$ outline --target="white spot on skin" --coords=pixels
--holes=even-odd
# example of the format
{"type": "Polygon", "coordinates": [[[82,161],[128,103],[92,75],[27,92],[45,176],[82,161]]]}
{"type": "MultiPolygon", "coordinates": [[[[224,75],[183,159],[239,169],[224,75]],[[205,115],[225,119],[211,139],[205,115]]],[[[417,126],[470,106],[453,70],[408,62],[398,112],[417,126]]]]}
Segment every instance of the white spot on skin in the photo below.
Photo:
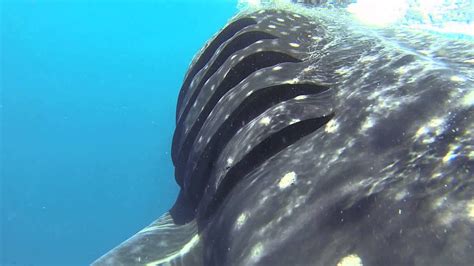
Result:
{"type": "Polygon", "coordinates": [[[430,131],[425,127],[423,126],[419,128],[416,133],[415,136],[417,138],[422,137],[420,136],[424,135],[430,131]]]}
{"type": "Polygon", "coordinates": [[[271,120],[271,118],[267,116],[265,117],[264,117],[258,122],[262,125],[268,126],[270,124],[271,120]]]}
{"type": "Polygon", "coordinates": [[[273,71],[277,71],[282,69],[282,67],[281,66],[277,66],[273,68],[273,71]]]}
{"type": "Polygon", "coordinates": [[[436,198],[433,202],[433,205],[434,209],[438,209],[442,207],[443,207],[443,204],[444,206],[447,200],[447,197],[442,197],[437,199],[436,198]]]}
{"type": "Polygon", "coordinates": [[[333,133],[336,132],[339,127],[339,124],[334,120],[332,120],[328,122],[325,127],[325,132],[329,133],[333,133]]]}
{"type": "Polygon", "coordinates": [[[438,127],[442,125],[443,123],[443,119],[437,118],[432,118],[434,119],[430,120],[429,125],[431,127],[438,127]]]}
{"type": "Polygon", "coordinates": [[[285,109],[284,105],[280,105],[276,107],[275,110],[280,111],[286,110],[285,109]]]}
{"type": "Polygon", "coordinates": [[[267,26],[269,27],[267,28],[270,28],[275,29],[276,27],[276,26],[271,24],[267,26]]]}
{"type": "Polygon", "coordinates": [[[362,57],[360,60],[360,62],[365,63],[374,61],[378,58],[375,56],[364,56],[366,57],[362,57]]]}
{"type": "Polygon", "coordinates": [[[253,259],[257,259],[261,257],[263,250],[263,245],[261,243],[257,243],[252,249],[251,251],[251,255],[253,259]]]}
{"type": "Polygon", "coordinates": [[[368,117],[363,124],[361,128],[361,131],[364,132],[370,128],[374,126],[374,122],[373,118],[369,117],[368,117]]]}
{"type": "Polygon", "coordinates": [[[309,66],[303,69],[304,74],[305,73],[306,73],[314,69],[316,67],[310,66],[309,66]]]}
{"type": "Polygon", "coordinates": [[[260,40],[256,42],[256,44],[260,44],[263,43],[263,40],[260,40]]]}
{"type": "Polygon", "coordinates": [[[296,43],[289,43],[290,46],[296,48],[300,47],[300,45],[296,43]]]}
{"type": "Polygon", "coordinates": [[[399,201],[404,199],[404,198],[408,196],[408,192],[406,191],[402,191],[400,192],[395,195],[395,200],[399,201]]]}
{"type": "Polygon", "coordinates": [[[229,157],[227,160],[227,164],[230,165],[232,165],[234,161],[233,158],[229,157]]]}
{"type": "Polygon", "coordinates": [[[405,66],[401,66],[401,67],[396,70],[396,71],[399,75],[403,75],[407,73],[409,69],[410,68],[408,68],[405,66]]]}
{"type": "Polygon", "coordinates": [[[301,121],[300,119],[292,119],[289,124],[292,125],[301,121]]]}
{"type": "Polygon", "coordinates": [[[293,31],[298,31],[301,27],[300,26],[296,26],[291,29],[293,31]]]}
{"type": "Polygon", "coordinates": [[[335,71],[337,74],[344,75],[350,73],[352,69],[348,67],[344,67],[340,68],[335,71]]]}
{"type": "Polygon", "coordinates": [[[435,142],[436,139],[433,137],[427,137],[429,138],[424,138],[422,141],[423,144],[430,144],[434,142],[435,142]]]}
{"type": "Polygon", "coordinates": [[[474,89],[473,89],[463,97],[462,101],[462,105],[468,107],[474,105],[474,89]]]}
{"type": "Polygon", "coordinates": [[[298,78],[294,78],[292,79],[287,81],[287,84],[296,84],[300,81],[299,80],[298,78]]]}
{"type": "Polygon", "coordinates": [[[305,95],[301,95],[294,98],[296,100],[302,100],[307,99],[307,96],[305,95]]]}
{"type": "Polygon", "coordinates": [[[442,160],[445,164],[450,162],[458,156],[457,151],[459,148],[459,146],[453,145],[449,145],[449,149],[448,151],[445,155],[442,160]]]}
{"type": "Polygon", "coordinates": [[[435,140],[434,136],[437,136],[441,134],[444,130],[444,129],[443,125],[446,121],[440,118],[436,117],[432,119],[427,123],[419,128],[415,134],[415,138],[420,138],[422,142],[422,143],[427,144],[434,142],[435,140]]]}
{"type": "Polygon", "coordinates": [[[243,225],[244,225],[248,218],[248,214],[244,212],[245,213],[240,214],[236,221],[235,227],[237,228],[235,229],[241,229],[243,225]]]}
{"type": "Polygon", "coordinates": [[[473,222],[474,222],[474,199],[472,200],[467,203],[467,208],[466,206],[468,218],[473,222]]]}
{"type": "Polygon", "coordinates": [[[361,258],[357,255],[355,254],[351,254],[341,259],[337,264],[337,266],[363,266],[361,258]]]}
{"type": "Polygon", "coordinates": [[[450,79],[451,81],[456,82],[461,82],[465,81],[465,79],[459,76],[453,75],[455,76],[451,76],[450,79]]]}
{"type": "Polygon", "coordinates": [[[284,189],[296,183],[296,179],[297,177],[295,172],[290,172],[286,174],[280,179],[278,185],[280,189],[284,189]]]}
{"type": "Polygon", "coordinates": [[[277,18],[277,21],[281,22],[285,22],[285,20],[281,18],[277,18]]]}

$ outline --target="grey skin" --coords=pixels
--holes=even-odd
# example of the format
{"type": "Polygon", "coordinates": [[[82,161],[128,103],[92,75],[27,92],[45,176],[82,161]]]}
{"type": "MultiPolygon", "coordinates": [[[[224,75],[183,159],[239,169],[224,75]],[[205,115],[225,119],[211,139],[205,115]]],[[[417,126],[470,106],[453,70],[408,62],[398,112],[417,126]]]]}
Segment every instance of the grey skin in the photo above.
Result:
{"type": "Polygon", "coordinates": [[[474,137],[474,46],[467,42],[442,39],[427,33],[402,29],[368,30],[335,11],[314,11],[311,16],[280,10],[263,10],[237,16],[199,52],[193,61],[183,83],[177,106],[177,122],[172,151],[180,194],[173,208],[152,224],[96,261],[92,265],[429,265],[471,265],[474,260],[474,137]]]}

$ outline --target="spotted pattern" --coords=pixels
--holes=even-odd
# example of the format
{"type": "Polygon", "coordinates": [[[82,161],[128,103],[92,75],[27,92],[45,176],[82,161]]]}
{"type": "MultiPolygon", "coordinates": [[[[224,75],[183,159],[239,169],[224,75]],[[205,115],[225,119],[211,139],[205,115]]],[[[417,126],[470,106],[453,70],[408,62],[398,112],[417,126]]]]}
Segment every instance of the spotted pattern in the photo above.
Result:
{"type": "MultiPolygon", "coordinates": [[[[377,265],[389,263],[404,265],[417,260],[420,265],[436,263],[461,264],[474,259],[471,255],[474,240],[472,171],[474,166],[472,86],[473,72],[462,58],[474,55],[472,47],[454,43],[449,44],[463,48],[456,52],[460,59],[440,55],[433,44],[422,54],[423,42],[430,37],[422,34],[415,36],[403,31],[388,31],[370,35],[343,20],[338,20],[318,12],[309,34],[293,39],[287,43],[288,52],[306,46],[311,52],[304,60],[296,75],[286,78],[286,84],[297,84],[311,80],[330,88],[334,95],[323,100],[325,95],[301,95],[275,106],[251,121],[241,126],[218,157],[202,205],[217,199],[221,203],[206,226],[210,231],[209,236],[220,245],[231,245],[231,252],[224,256],[219,255],[219,249],[211,251],[210,260],[226,260],[258,265],[304,265],[315,262],[319,265],[377,265]],[[230,183],[225,179],[233,176],[231,168],[220,167],[227,157],[235,158],[235,164],[242,160],[247,164],[252,164],[244,158],[259,145],[259,138],[276,134],[279,123],[286,121],[285,126],[308,118],[302,113],[297,113],[297,106],[324,106],[323,109],[335,111],[336,115],[323,126],[295,144],[288,146],[275,156],[269,157],[250,172],[245,172],[221,198],[218,191],[230,183]],[[232,224],[239,215],[245,212],[248,218],[238,233],[228,228],[225,223],[232,224]],[[396,45],[396,40],[410,35],[409,47],[396,45]],[[218,241],[225,233],[231,241],[218,241]],[[461,252],[464,256],[452,256],[453,252],[461,252]],[[292,243],[300,243],[294,249],[292,243]],[[307,40],[313,43],[305,46],[307,40]]],[[[282,69],[274,67],[258,77],[259,83],[264,76],[276,81],[288,71],[282,63],[282,69]]],[[[224,106],[239,98],[238,93],[229,93],[229,100],[217,106],[215,110],[226,110],[224,106]]],[[[291,35],[295,26],[306,27],[302,24],[285,27],[284,32],[291,35]]],[[[281,19],[297,23],[300,18],[290,15],[281,19]]],[[[249,88],[254,89],[256,81],[248,80],[243,83],[249,88]]],[[[215,129],[215,121],[213,117],[206,125],[215,129]]],[[[438,43],[438,47],[446,48],[448,44],[438,43]]],[[[213,131],[203,131],[204,136],[213,131]]],[[[312,114],[319,112],[313,108],[312,114]]]]}
{"type": "Polygon", "coordinates": [[[183,83],[177,110],[177,127],[173,144],[173,159],[181,192],[165,223],[149,227],[102,259],[110,264],[125,261],[131,264],[213,265],[470,265],[474,259],[474,99],[474,45],[462,41],[440,40],[428,33],[400,28],[367,30],[336,10],[298,10],[298,14],[285,10],[265,9],[237,16],[200,51],[193,61],[183,83]],[[234,41],[251,40],[240,48],[234,41]],[[270,62],[269,52],[281,59],[270,62]]]}

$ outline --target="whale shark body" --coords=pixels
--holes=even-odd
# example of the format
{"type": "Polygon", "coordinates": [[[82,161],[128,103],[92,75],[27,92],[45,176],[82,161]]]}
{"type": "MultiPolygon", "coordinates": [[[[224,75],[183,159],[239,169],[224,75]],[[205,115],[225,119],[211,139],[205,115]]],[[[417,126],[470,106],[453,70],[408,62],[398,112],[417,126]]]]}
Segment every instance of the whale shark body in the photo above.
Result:
{"type": "Polygon", "coordinates": [[[474,45],[462,41],[440,40],[426,33],[399,29],[365,31],[347,19],[317,11],[312,15],[276,9],[266,9],[236,16],[197,53],[186,75],[179,95],[172,153],[176,180],[181,190],[175,205],[159,219],[96,261],[92,265],[470,265],[474,260],[474,111],[474,45]]]}

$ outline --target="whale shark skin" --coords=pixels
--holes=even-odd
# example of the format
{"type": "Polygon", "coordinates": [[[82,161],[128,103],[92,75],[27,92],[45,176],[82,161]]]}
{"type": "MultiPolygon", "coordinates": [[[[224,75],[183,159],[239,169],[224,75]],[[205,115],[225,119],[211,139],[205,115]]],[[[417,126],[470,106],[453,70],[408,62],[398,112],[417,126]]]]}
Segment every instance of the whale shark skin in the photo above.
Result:
{"type": "Polygon", "coordinates": [[[181,190],[175,205],[155,222],[97,260],[92,265],[471,265],[474,260],[474,143],[473,139],[474,125],[474,45],[463,41],[441,40],[426,33],[403,29],[365,30],[342,16],[330,16],[320,10],[311,15],[276,9],[266,9],[251,13],[238,15],[210,40],[195,57],[185,77],[178,99],[172,153],[176,180],[181,190]]]}

